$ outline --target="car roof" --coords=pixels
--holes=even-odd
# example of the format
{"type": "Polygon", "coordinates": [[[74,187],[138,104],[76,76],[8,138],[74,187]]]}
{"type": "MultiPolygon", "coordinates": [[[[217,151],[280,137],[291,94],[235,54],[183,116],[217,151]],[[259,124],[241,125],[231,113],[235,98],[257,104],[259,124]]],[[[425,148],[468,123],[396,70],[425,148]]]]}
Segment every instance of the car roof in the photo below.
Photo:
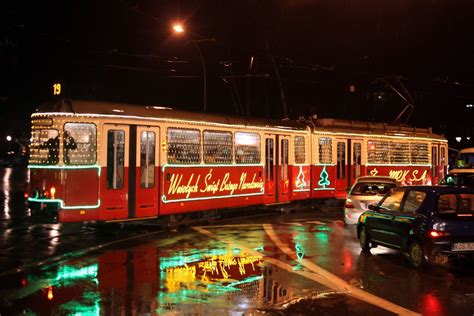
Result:
{"type": "Polygon", "coordinates": [[[362,176],[358,178],[357,178],[355,183],[368,182],[379,182],[396,183],[396,179],[390,177],[380,176],[362,176]]]}
{"type": "Polygon", "coordinates": [[[474,193],[474,188],[470,187],[462,186],[453,186],[441,185],[431,186],[425,185],[427,186],[407,186],[401,187],[398,189],[409,190],[411,189],[428,193],[440,194],[461,193],[474,193]]]}

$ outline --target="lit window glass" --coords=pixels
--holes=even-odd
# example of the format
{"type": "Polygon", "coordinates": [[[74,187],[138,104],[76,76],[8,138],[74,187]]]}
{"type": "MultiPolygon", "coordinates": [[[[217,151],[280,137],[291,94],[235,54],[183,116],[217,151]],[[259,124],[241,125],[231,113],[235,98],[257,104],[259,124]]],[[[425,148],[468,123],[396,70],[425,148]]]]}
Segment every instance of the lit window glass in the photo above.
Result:
{"type": "Polygon", "coordinates": [[[107,189],[119,189],[123,188],[124,178],[124,157],[125,151],[124,147],[125,139],[125,134],[123,130],[109,130],[107,136],[107,189]]]}
{"type": "Polygon", "coordinates": [[[265,167],[266,173],[265,171],[266,179],[269,181],[273,181],[274,177],[274,141],[271,137],[266,139],[265,150],[265,167]]]}
{"type": "Polygon", "coordinates": [[[232,139],[232,133],[228,132],[214,131],[203,131],[203,158],[205,163],[210,164],[232,164],[232,148],[233,144],[232,139]]]}
{"type": "Polygon", "coordinates": [[[30,148],[30,164],[45,164],[50,165],[59,163],[59,134],[58,130],[54,129],[39,129],[32,131],[32,136],[30,148]]]}
{"type": "Polygon", "coordinates": [[[319,138],[319,163],[324,164],[331,164],[332,162],[332,140],[331,138],[321,137],[323,138],[319,138]]]}
{"type": "Polygon", "coordinates": [[[429,164],[429,153],[428,144],[426,143],[410,143],[411,153],[411,163],[414,164],[429,164]]]}
{"type": "Polygon", "coordinates": [[[374,164],[388,164],[390,163],[389,156],[389,142],[387,141],[369,140],[367,143],[368,161],[369,163],[374,164]]]}
{"type": "Polygon", "coordinates": [[[295,163],[300,164],[306,163],[305,162],[305,138],[301,136],[297,136],[294,140],[295,161],[295,163]]]}
{"type": "Polygon", "coordinates": [[[191,129],[186,129],[168,128],[167,133],[168,148],[167,153],[167,159],[168,163],[181,164],[200,164],[201,142],[201,136],[199,130],[191,129]]]}
{"type": "Polygon", "coordinates": [[[409,164],[410,162],[410,148],[409,143],[395,142],[390,142],[390,163],[395,164],[409,164]]]}
{"type": "Polygon", "coordinates": [[[280,180],[284,181],[288,179],[288,140],[286,139],[281,139],[280,146],[281,147],[280,152],[280,163],[281,165],[280,180]]]}
{"type": "Polygon", "coordinates": [[[85,165],[94,164],[96,161],[97,152],[96,139],[96,128],[95,124],[83,123],[67,123],[64,125],[63,144],[63,156],[65,164],[78,165],[85,165]]]}
{"type": "Polygon", "coordinates": [[[235,158],[237,164],[251,164],[260,163],[261,159],[260,146],[260,135],[255,133],[235,132],[235,158]]]}
{"type": "Polygon", "coordinates": [[[344,142],[337,142],[337,179],[344,179],[346,176],[346,143],[344,142]]]}
{"type": "Polygon", "coordinates": [[[143,188],[150,188],[154,186],[155,172],[155,133],[151,131],[142,131],[141,135],[140,150],[140,186],[143,188]]]}

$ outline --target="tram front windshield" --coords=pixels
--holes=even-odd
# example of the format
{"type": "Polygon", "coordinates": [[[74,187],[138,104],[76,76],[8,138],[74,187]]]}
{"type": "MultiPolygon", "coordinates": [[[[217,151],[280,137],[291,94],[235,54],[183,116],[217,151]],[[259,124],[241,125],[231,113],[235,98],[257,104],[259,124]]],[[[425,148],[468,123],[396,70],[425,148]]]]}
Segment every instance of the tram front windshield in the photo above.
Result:
{"type": "Polygon", "coordinates": [[[59,163],[59,131],[56,129],[37,129],[32,131],[32,136],[30,148],[30,164],[44,164],[51,165],[59,163]]]}
{"type": "Polygon", "coordinates": [[[50,128],[40,129],[36,129],[32,131],[32,136],[30,150],[30,164],[35,165],[54,165],[62,163],[66,165],[91,165],[96,163],[97,155],[97,129],[95,124],[87,123],[66,123],[62,131],[50,128]]]}

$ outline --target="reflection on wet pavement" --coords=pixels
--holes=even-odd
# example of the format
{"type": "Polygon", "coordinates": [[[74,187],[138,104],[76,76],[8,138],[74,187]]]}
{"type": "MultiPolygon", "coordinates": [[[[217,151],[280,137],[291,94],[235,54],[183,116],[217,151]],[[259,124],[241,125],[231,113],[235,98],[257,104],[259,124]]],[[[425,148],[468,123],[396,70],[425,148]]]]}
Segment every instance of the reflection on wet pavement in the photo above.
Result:
{"type": "MultiPolygon", "coordinates": [[[[24,273],[0,277],[0,315],[16,314],[137,315],[281,315],[308,314],[339,315],[343,313],[362,315],[387,315],[390,308],[372,305],[350,293],[347,289],[356,289],[371,293],[402,307],[426,315],[466,314],[471,316],[474,311],[474,273],[469,264],[459,269],[430,269],[417,270],[410,268],[402,254],[382,247],[372,249],[371,254],[361,253],[354,226],[347,227],[334,216],[330,218],[311,213],[307,218],[268,218],[226,225],[196,228],[182,232],[170,232],[117,245],[81,258],[67,259],[60,262],[28,269],[24,273]],[[327,277],[330,273],[342,281],[332,285],[327,277]],[[349,286],[340,291],[343,283],[349,286]]],[[[140,230],[93,229],[82,227],[80,235],[65,236],[63,225],[39,225],[31,223],[23,199],[25,170],[0,169],[3,187],[0,191],[1,210],[0,266],[4,269],[30,261],[108,241],[136,235],[140,230]]]]}
{"type": "Polygon", "coordinates": [[[2,292],[8,312],[58,313],[63,314],[73,313],[90,314],[175,314],[241,314],[248,310],[260,308],[265,309],[282,307],[285,303],[323,291],[324,287],[297,276],[290,276],[288,272],[265,262],[265,255],[282,257],[272,251],[265,242],[265,235],[260,231],[248,231],[248,240],[238,242],[254,248],[251,255],[242,249],[206,239],[193,236],[193,239],[179,238],[173,243],[165,247],[159,243],[145,245],[126,250],[114,250],[78,261],[71,261],[41,269],[27,274],[19,286],[2,292]],[[16,310],[16,306],[24,306],[23,310],[16,310]]]}

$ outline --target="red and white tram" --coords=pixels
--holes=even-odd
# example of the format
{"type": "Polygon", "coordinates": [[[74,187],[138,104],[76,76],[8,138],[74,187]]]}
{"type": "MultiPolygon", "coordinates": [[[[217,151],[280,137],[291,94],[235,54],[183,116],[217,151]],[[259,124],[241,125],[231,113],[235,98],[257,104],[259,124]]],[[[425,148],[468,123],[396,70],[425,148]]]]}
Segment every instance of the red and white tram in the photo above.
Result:
{"type": "Polygon", "coordinates": [[[156,106],[145,106],[89,101],[63,100],[57,103],[42,105],[32,116],[32,138],[30,152],[30,180],[28,200],[31,210],[52,214],[59,222],[113,221],[154,218],[159,216],[250,205],[284,203],[303,199],[342,198],[356,177],[364,175],[390,175],[402,183],[421,184],[435,182],[444,175],[446,168],[447,140],[429,130],[390,125],[327,119],[321,119],[309,124],[298,122],[261,120],[184,112],[156,106]]]}

